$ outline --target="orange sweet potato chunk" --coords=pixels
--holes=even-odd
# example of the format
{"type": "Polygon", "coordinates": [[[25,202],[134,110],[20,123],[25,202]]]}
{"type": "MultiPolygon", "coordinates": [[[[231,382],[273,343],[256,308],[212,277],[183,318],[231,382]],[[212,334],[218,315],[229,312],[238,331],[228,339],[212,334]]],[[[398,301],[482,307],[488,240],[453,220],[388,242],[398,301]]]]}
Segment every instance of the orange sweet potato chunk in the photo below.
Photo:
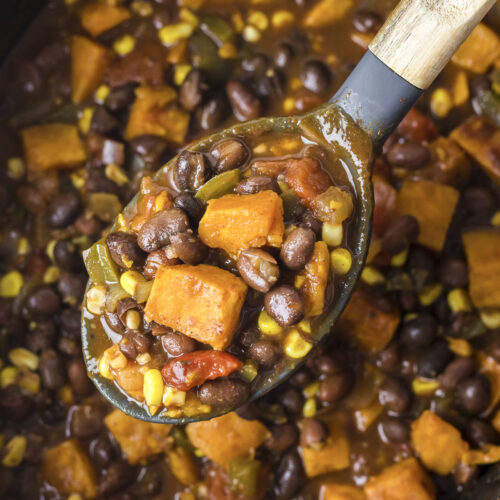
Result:
{"type": "Polygon", "coordinates": [[[361,292],[357,291],[353,295],[338,323],[339,330],[349,336],[353,336],[362,350],[369,353],[376,353],[382,351],[391,340],[399,325],[400,321],[399,311],[396,309],[389,311],[382,310],[370,296],[361,292]]]}
{"type": "Polygon", "coordinates": [[[230,460],[234,458],[248,458],[253,456],[254,452],[269,435],[267,428],[257,420],[248,420],[240,418],[234,411],[210,420],[191,423],[186,426],[186,432],[192,444],[203,452],[210,459],[228,470],[230,460]]]}
{"type": "Polygon", "coordinates": [[[176,95],[175,90],[167,85],[155,87],[141,86],[135,90],[136,98],[132,107],[125,132],[125,139],[130,140],[139,135],[147,134],[159,136],[175,144],[183,144],[186,135],[189,123],[189,114],[178,107],[174,102],[176,95]]]}
{"type": "Polygon", "coordinates": [[[144,379],[144,375],[139,366],[130,360],[125,367],[117,370],[113,371],[116,383],[128,394],[139,401],[143,401],[144,399],[143,387],[144,379]]]}
{"type": "Polygon", "coordinates": [[[156,424],[135,419],[125,414],[119,410],[115,409],[105,417],[105,424],[119,445],[128,462],[132,464],[142,463],[152,456],[162,453],[168,450],[170,446],[170,442],[168,436],[172,426],[168,424],[156,424]]]}
{"type": "Polygon", "coordinates": [[[441,475],[445,475],[451,473],[459,461],[463,453],[468,450],[469,446],[466,442],[462,440],[460,433],[456,428],[442,419],[433,412],[426,410],[418,419],[412,422],[411,427],[411,440],[414,449],[427,469],[431,470],[441,475]]]}
{"type": "Polygon", "coordinates": [[[469,70],[475,73],[485,73],[488,69],[500,56],[500,37],[491,29],[482,23],[474,29],[452,58],[452,62],[459,66],[469,70]]]}
{"type": "Polygon", "coordinates": [[[231,343],[239,318],[240,311],[246,296],[247,287],[243,280],[230,272],[214,266],[201,264],[197,266],[183,265],[162,267],[157,272],[149,298],[146,305],[145,312],[147,318],[169,327],[203,343],[211,345],[214,349],[223,350],[231,343]]]}
{"type": "Polygon", "coordinates": [[[453,187],[426,180],[418,181],[405,181],[397,195],[397,210],[401,215],[413,215],[419,222],[419,230],[418,243],[440,252],[444,245],[449,226],[453,217],[460,193],[453,187]]]}
{"type": "Polygon", "coordinates": [[[236,256],[240,250],[251,247],[260,247],[266,245],[280,247],[283,240],[284,229],[282,200],[274,191],[266,190],[258,193],[249,195],[229,194],[217,199],[210,200],[204,215],[199,224],[199,236],[206,245],[212,248],[221,248],[231,255],[236,256]]]}
{"type": "Polygon", "coordinates": [[[354,6],[353,0],[320,0],[319,2],[312,6],[306,14],[303,22],[305,27],[310,28],[321,28],[343,20],[354,6]]]}
{"type": "Polygon", "coordinates": [[[433,500],[436,498],[434,486],[431,480],[415,458],[411,457],[391,466],[387,467],[378,475],[369,479],[364,488],[366,500],[400,500],[403,498],[406,500],[433,500]]]}
{"type": "Polygon", "coordinates": [[[355,486],[347,484],[335,483],[325,483],[320,489],[319,500],[365,500],[365,496],[363,491],[355,486]]]}
{"type": "Polygon", "coordinates": [[[76,439],[71,439],[47,450],[44,454],[42,461],[42,474],[46,482],[54,487],[61,493],[67,495],[74,493],[78,493],[88,500],[97,497],[97,479],[89,457],[84,449],[76,439]]]}
{"type": "Polygon", "coordinates": [[[25,157],[28,169],[33,172],[42,171],[49,169],[59,169],[74,168],[79,166],[85,162],[86,158],[86,153],[82,142],[79,137],[77,128],[74,125],[61,123],[51,123],[53,124],[38,125],[25,128],[21,130],[21,133],[25,157]]]}
{"type": "Polygon", "coordinates": [[[96,1],[94,1],[84,5],[80,12],[80,16],[82,25],[93,37],[96,37],[108,30],[120,24],[131,17],[129,10],[125,7],[116,5],[110,5],[96,1]]]}
{"type": "Polygon", "coordinates": [[[103,79],[104,73],[113,56],[112,52],[105,47],[83,36],[74,36],[72,43],[72,58],[71,62],[72,72],[72,99],[74,103],[80,103],[90,96],[103,79]]]}
{"type": "Polygon", "coordinates": [[[499,284],[500,268],[500,232],[492,229],[486,229],[471,231],[463,234],[462,237],[469,268],[469,291],[474,305],[479,308],[486,308],[490,307],[495,308],[500,307],[500,288],[499,284]]]}

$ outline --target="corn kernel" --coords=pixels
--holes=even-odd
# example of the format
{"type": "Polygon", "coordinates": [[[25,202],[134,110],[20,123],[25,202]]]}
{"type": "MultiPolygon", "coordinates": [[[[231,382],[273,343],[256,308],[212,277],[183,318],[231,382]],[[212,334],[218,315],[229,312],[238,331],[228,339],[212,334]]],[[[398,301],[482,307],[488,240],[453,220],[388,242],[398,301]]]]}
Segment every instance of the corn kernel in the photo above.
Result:
{"type": "Polygon", "coordinates": [[[251,382],[254,380],[258,373],[258,369],[257,365],[254,361],[250,360],[247,360],[241,370],[239,370],[239,374],[249,382],[251,382]]]}
{"type": "Polygon", "coordinates": [[[68,496],[68,500],[83,500],[81,495],[77,493],[74,493],[68,496]]]}
{"type": "Polygon", "coordinates": [[[160,370],[156,369],[151,369],[146,372],[144,376],[143,391],[146,403],[148,406],[152,405],[156,406],[160,406],[162,403],[163,394],[164,390],[164,385],[162,376],[160,370]]]}
{"type": "Polygon", "coordinates": [[[86,296],[87,304],[87,308],[92,314],[99,315],[103,314],[105,306],[107,291],[106,285],[96,285],[89,289],[86,296]]]}
{"type": "Polygon", "coordinates": [[[292,97],[288,97],[283,100],[282,108],[283,106],[283,111],[286,113],[292,113],[295,109],[296,100],[292,97]]]}
{"type": "Polygon", "coordinates": [[[163,394],[163,405],[168,408],[172,407],[181,407],[184,405],[186,398],[186,392],[178,390],[170,386],[165,386],[163,394]]]}
{"type": "Polygon", "coordinates": [[[190,10],[184,7],[180,9],[179,14],[179,18],[183,21],[189,24],[195,28],[199,26],[200,22],[198,17],[190,10]]]}
{"type": "Polygon", "coordinates": [[[75,403],[75,400],[73,390],[71,386],[67,384],[65,385],[59,389],[58,394],[59,398],[65,406],[69,407],[75,403]]]}
{"type": "Polygon", "coordinates": [[[2,389],[12,384],[16,383],[19,375],[19,369],[14,366],[6,366],[0,373],[0,385],[2,389]]]}
{"type": "Polygon", "coordinates": [[[86,133],[87,135],[90,130],[91,124],[94,112],[94,108],[87,107],[82,110],[78,123],[78,127],[81,133],[85,135],[86,133]]]}
{"type": "Polygon", "coordinates": [[[23,371],[17,383],[20,387],[33,394],[38,394],[40,391],[41,382],[40,381],[40,376],[36,373],[31,372],[27,371],[23,371]]]}
{"type": "Polygon", "coordinates": [[[451,351],[456,354],[460,356],[471,356],[473,353],[473,349],[469,342],[465,339],[452,337],[447,337],[448,344],[451,351]]]}
{"type": "Polygon", "coordinates": [[[39,359],[37,355],[27,349],[23,348],[14,348],[8,352],[8,357],[12,364],[18,368],[26,368],[30,370],[35,371],[38,367],[39,363],[39,359]]]}
{"type": "Polygon", "coordinates": [[[246,25],[242,33],[243,38],[248,42],[250,43],[254,43],[260,40],[261,36],[261,34],[259,30],[253,26],[251,25],[246,25]]]}
{"type": "Polygon", "coordinates": [[[294,16],[292,12],[284,10],[279,10],[274,12],[271,19],[271,22],[274,28],[278,29],[289,26],[294,23],[294,16]]]}
{"type": "Polygon", "coordinates": [[[139,327],[141,323],[141,317],[140,313],[136,310],[134,309],[130,309],[132,310],[127,311],[125,321],[127,328],[131,330],[137,330],[139,327]]]}
{"type": "Polygon", "coordinates": [[[135,298],[138,303],[142,303],[146,302],[152,287],[153,281],[146,281],[143,275],[136,271],[126,271],[121,275],[120,280],[120,284],[124,290],[135,298]]]}
{"type": "Polygon", "coordinates": [[[429,396],[435,393],[435,391],[440,387],[439,381],[432,379],[415,378],[412,382],[412,389],[414,393],[418,396],[429,396]]]}
{"type": "Polygon", "coordinates": [[[312,348],[313,344],[305,340],[300,334],[298,330],[292,329],[287,335],[284,340],[284,351],[288,357],[295,359],[303,358],[312,348]]]}
{"type": "Polygon", "coordinates": [[[335,247],[341,245],[343,238],[343,228],[342,224],[323,223],[322,228],[322,240],[329,246],[335,247]]]}
{"type": "Polygon", "coordinates": [[[247,18],[247,22],[252,25],[259,29],[261,31],[263,31],[267,29],[269,25],[269,21],[265,13],[264,13],[260,11],[254,11],[249,14],[247,18]]]}
{"type": "Polygon", "coordinates": [[[238,51],[235,45],[231,43],[224,43],[218,50],[218,54],[220,58],[225,59],[234,59],[239,56],[238,55],[238,51]]]}
{"type": "Polygon", "coordinates": [[[138,15],[142,17],[147,17],[153,14],[154,11],[152,6],[149,2],[141,0],[136,0],[132,2],[131,6],[131,10],[138,15]]]}
{"type": "Polygon", "coordinates": [[[47,284],[56,283],[60,276],[60,269],[56,266],[49,266],[46,270],[43,277],[43,282],[47,284]]]}
{"type": "Polygon", "coordinates": [[[319,389],[320,385],[320,381],[315,381],[304,388],[303,391],[304,396],[306,399],[314,397],[317,393],[319,389]]]}
{"type": "Polygon", "coordinates": [[[448,304],[450,308],[454,313],[463,312],[468,312],[472,311],[473,307],[470,298],[468,294],[464,289],[457,288],[452,290],[448,293],[447,300],[448,304]]]}
{"type": "Polygon", "coordinates": [[[194,452],[195,456],[199,458],[203,458],[205,455],[199,448],[195,448],[194,452]]]}
{"type": "Polygon", "coordinates": [[[243,30],[245,26],[243,18],[240,12],[237,12],[232,15],[231,20],[234,28],[237,33],[241,33],[243,30]]]}
{"type": "MultiPolygon", "coordinates": [[[[256,155],[260,155],[265,154],[268,150],[268,145],[265,143],[260,143],[253,148],[253,153],[256,155]]],[[[286,186],[286,183],[283,184],[286,186]]]]}
{"type": "Polygon", "coordinates": [[[180,86],[181,86],[190,71],[191,71],[192,67],[190,64],[177,64],[176,66],[175,64],[174,77],[174,81],[175,85],[180,86]]]}
{"type": "Polygon", "coordinates": [[[160,39],[162,43],[168,46],[176,43],[184,39],[188,39],[192,35],[194,28],[191,24],[184,22],[178,23],[165,26],[159,30],[158,34],[160,39]]]}
{"type": "Polygon", "coordinates": [[[500,310],[481,310],[480,313],[480,318],[483,324],[489,329],[494,330],[500,327],[500,310]]]}
{"type": "Polygon", "coordinates": [[[496,227],[500,227],[500,211],[498,211],[492,216],[491,221],[492,226],[496,227]]]}
{"type": "Polygon", "coordinates": [[[17,254],[20,256],[25,256],[29,254],[30,249],[30,245],[29,240],[25,237],[21,237],[18,242],[17,249],[17,254]]]}
{"type": "Polygon", "coordinates": [[[377,269],[371,266],[365,266],[361,274],[361,279],[366,283],[371,286],[379,285],[385,282],[385,278],[383,274],[377,269]]]}
{"type": "Polygon", "coordinates": [[[109,361],[109,367],[115,370],[119,370],[125,368],[127,365],[127,360],[123,353],[119,349],[111,348],[104,351],[107,353],[107,357],[109,361]]]}
{"type": "Polygon", "coordinates": [[[438,88],[432,93],[430,103],[430,107],[431,111],[436,117],[440,118],[444,118],[448,115],[451,110],[453,106],[453,102],[452,97],[449,91],[443,88],[438,88]]]}
{"type": "Polygon", "coordinates": [[[441,284],[437,283],[438,284],[432,284],[425,286],[419,295],[419,300],[422,306],[428,306],[435,302],[443,292],[443,288],[441,284]]]}
{"type": "Polygon", "coordinates": [[[9,176],[13,179],[17,180],[21,179],[24,175],[25,171],[25,167],[23,159],[19,157],[12,157],[7,160],[7,169],[9,176]]]}
{"type": "Polygon", "coordinates": [[[316,399],[314,398],[310,398],[305,401],[305,402],[303,406],[303,410],[302,412],[304,417],[307,418],[311,418],[315,417],[317,409],[316,399]]]}
{"type": "Polygon", "coordinates": [[[337,248],[332,251],[330,255],[332,268],[335,273],[342,274],[346,274],[351,269],[352,265],[352,256],[350,252],[345,248],[337,248]]]}
{"type": "Polygon", "coordinates": [[[302,332],[310,334],[312,333],[311,325],[310,320],[304,319],[297,324],[297,326],[302,332]]]}
{"type": "Polygon", "coordinates": [[[136,44],[136,40],[132,35],[126,34],[116,39],[113,43],[113,49],[118,55],[123,56],[127,55],[134,50],[136,44]]]}
{"type": "Polygon", "coordinates": [[[14,270],[9,272],[3,276],[0,280],[0,297],[5,298],[12,298],[16,297],[19,293],[24,283],[24,279],[22,274],[18,271],[14,270]]]}
{"type": "Polygon", "coordinates": [[[95,93],[95,98],[96,102],[100,104],[104,103],[110,92],[110,88],[108,85],[102,84],[97,89],[95,93]]]}
{"type": "Polygon", "coordinates": [[[78,190],[82,189],[85,184],[87,176],[87,173],[85,169],[80,169],[76,171],[71,173],[70,176],[71,181],[74,187],[78,190]]]}
{"type": "Polygon", "coordinates": [[[136,357],[136,363],[140,365],[145,365],[151,361],[151,359],[152,359],[150,354],[146,352],[146,353],[141,354],[136,357]]]}
{"type": "Polygon", "coordinates": [[[391,258],[391,263],[390,261],[391,266],[396,267],[402,267],[406,262],[408,255],[408,248],[406,248],[406,249],[399,253],[395,255],[391,258]]]}
{"type": "Polygon", "coordinates": [[[6,445],[3,451],[2,465],[9,467],[17,467],[23,460],[27,445],[27,438],[24,436],[14,436],[6,445]]]}
{"type": "Polygon", "coordinates": [[[108,164],[105,168],[105,176],[114,182],[119,186],[122,186],[128,183],[129,179],[123,169],[119,166],[115,164],[108,164]]]}
{"type": "Polygon", "coordinates": [[[271,335],[269,336],[277,335],[281,333],[283,329],[273,318],[272,319],[264,309],[259,315],[258,320],[258,326],[260,331],[265,335],[271,335]]]}
{"type": "Polygon", "coordinates": [[[99,360],[98,368],[100,375],[109,380],[113,380],[113,375],[110,369],[109,360],[108,356],[104,353],[99,360]]]}

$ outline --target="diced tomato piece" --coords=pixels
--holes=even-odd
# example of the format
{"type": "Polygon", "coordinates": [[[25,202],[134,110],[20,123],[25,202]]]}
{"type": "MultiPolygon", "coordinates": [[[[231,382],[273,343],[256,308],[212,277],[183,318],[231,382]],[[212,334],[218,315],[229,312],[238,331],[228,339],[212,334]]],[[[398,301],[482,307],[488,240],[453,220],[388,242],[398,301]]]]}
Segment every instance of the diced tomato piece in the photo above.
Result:
{"type": "Polygon", "coordinates": [[[398,126],[398,131],[402,133],[407,139],[416,143],[421,143],[425,141],[430,142],[437,138],[439,134],[436,126],[432,119],[422,113],[415,108],[412,108],[398,126]]]}
{"type": "Polygon", "coordinates": [[[383,234],[390,223],[394,215],[396,206],[396,190],[385,178],[379,175],[373,175],[374,204],[373,227],[375,234],[379,236],[383,234]]]}
{"type": "Polygon", "coordinates": [[[307,205],[311,203],[314,198],[325,191],[332,183],[330,178],[326,172],[321,167],[320,163],[315,158],[305,157],[306,158],[289,160],[290,162],[285,175],[285,179],[288,185],[292,188],[303,203],[307,205]]]}

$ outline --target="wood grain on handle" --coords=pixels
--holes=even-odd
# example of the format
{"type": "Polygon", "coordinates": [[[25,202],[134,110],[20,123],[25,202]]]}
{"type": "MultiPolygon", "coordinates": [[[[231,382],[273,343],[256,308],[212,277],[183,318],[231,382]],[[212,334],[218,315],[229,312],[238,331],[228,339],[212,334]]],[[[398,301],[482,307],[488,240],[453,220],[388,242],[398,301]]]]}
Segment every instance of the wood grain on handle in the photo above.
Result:
{"type": "Polygon", "coordinates": [[[420,89],[426,89],[433,81],[468,35],[493,5],[496,0],[402,0],[389,17],[369,46],[370,50],[383,62],[399,75],[420,89]]]}

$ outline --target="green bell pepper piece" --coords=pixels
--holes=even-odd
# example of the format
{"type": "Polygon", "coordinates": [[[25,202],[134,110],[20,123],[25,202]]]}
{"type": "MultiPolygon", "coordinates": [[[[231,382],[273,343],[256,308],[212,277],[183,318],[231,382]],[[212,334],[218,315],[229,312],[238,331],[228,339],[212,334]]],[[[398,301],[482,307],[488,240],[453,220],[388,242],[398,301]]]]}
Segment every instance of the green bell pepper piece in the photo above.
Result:
{"type": "Polygon", "coordinates": [[[257,460],[242,458],[234,458],[230,460],[229,467],[229,474],[231,489],[248,496],[253,496],[257,491],[257,486],[260,467],[261,463],[257,460]]]}
{"type": "Polygon", "coordinates": [[[233,169],[222,173],[214,177],[201,186],[197,192],[195,197],[201,201],[206,202],[211,199],[219,198],[233,190],[241,178],[241,174],[239,169],[233,169]]]}
{"type": "Polygon", "coordinates": [[[112,259],[108,248],[104,239],[98,241],[88,249],[83,252],[84,263],[91,281],[95,284],[108,284],[119,283],[119,273],[116,265],[112,259]]]}

